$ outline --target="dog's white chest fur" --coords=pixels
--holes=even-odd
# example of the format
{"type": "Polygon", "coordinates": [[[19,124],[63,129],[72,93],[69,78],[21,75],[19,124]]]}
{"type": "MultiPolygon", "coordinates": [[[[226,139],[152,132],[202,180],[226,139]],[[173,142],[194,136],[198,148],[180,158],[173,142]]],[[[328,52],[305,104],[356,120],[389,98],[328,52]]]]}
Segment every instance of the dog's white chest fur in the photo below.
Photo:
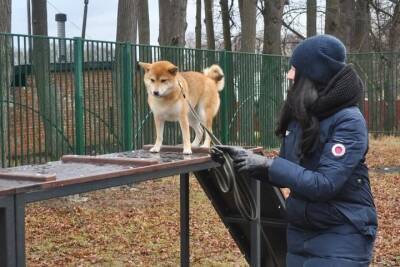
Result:
{"type": "Polygon", "coordinates": [[[154,114],[158,116],[161,119],[167,121],[178,121],[182,110],[182,102],[178,101],[172,105],[158,105],[160,104],[151,105],[151,108],[154,114]]]}

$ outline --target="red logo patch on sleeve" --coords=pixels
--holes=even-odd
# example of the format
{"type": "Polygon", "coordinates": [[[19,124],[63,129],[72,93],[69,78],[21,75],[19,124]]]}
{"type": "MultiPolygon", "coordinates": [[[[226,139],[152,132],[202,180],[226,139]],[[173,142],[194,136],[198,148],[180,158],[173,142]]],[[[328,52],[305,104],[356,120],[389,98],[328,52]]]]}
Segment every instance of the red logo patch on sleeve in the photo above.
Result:
{"type": "Polygon", "coordinates": [[[332,151],[331,149],[332,154],[336,157],[340,157],[344,155],[346,151],[346,149],[344,145],[339,143],[332,145],[332,151]]]}

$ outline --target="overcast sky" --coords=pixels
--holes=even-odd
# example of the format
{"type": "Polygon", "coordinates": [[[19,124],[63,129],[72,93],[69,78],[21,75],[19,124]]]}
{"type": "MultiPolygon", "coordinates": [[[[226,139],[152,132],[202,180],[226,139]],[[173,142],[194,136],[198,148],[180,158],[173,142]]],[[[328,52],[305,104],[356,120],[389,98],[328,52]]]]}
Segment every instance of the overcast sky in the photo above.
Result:
{"type": "MultiPolygon", "coordinates": [[[[86,39],[106,40],[115,41],[116,33],[118,0],[89,0],[88,14],[86,30],[86,39]]],[[[83,16],[84,0],[51,0],[47,2],[49,36],[56,36],[57,32],[55,18],[55,13],[67,13],[66,36],[69,37],[81,36],[81,31],[83,16]]],[[[12,0],[12,33],[18,33],[27,34],[27,0],[12,0]]],[[[151,44],[158,44],[158,29],[159,25],[158,16],[158,0],[149,0],[150,28],[151,44]]],[[[187,16],[188,28],[187,32],[194,31],[195,21],[195,4],[194,0],[188,0],[187,16]]]]}

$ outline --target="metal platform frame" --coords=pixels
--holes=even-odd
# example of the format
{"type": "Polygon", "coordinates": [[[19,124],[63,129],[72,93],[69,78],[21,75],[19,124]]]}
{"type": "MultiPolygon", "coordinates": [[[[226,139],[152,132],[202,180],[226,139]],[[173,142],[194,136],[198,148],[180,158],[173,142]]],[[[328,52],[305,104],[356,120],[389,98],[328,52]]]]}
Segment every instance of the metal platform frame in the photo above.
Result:
{"type": "Polygon", "coordinates": [[[178,166],[167,169],[136,175],[119,177],[111,179],[100,180],[78,184],[68,185],[63,187],[43,189],[38,189],[37,191],[23,192],[11,195],[0,196],[0,266],[14,267],[15,266],[22,267],[26,265],[25,246],[25,206],[29,203],[60,197],[103,189],[113,187],[131,184],[137,182],[156,179],[176,175],[180,175],[180,221],[181,229],[180,233],[181,247],[181,266],[189,266],[189,182],[189,173],[202,170],[206,170],[218,166],[215,162],[210,161],[208,162],[185,166],[178,166]]]}

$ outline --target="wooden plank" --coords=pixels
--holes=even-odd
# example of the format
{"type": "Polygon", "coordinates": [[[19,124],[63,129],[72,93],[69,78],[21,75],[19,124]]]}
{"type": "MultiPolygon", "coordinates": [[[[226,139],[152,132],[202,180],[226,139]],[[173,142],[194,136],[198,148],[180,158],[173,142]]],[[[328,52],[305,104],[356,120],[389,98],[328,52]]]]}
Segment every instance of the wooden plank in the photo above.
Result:
{"type": "Polygon", "coordinates": [[[0,174],[0,179],[17,180],[27,181],[44,182],[52,181],[56,180],[56,174],[47,174],[23,172],[7,172],[1,171],[0,174]]]}
{"type": "Polygon", "coordinates": [[[108,164],[123,165],[127,165],[144,166],[153,165],[159,163],[157,160],[153,160],[136,158],[114,157],[103,157],[91,156],[69,155],[64,155],[66,156],[62,156],[61,161],[64,163],[70,163],[72,162],[77,163],[100,164],[108,164]]]}
{"type": "MultiPolygon", "coordinates": [[[[182,145],[173,146],[169,145],[163,145],[160,150],[160,152],[181,152],[184,150],[183,149],[182,145]]],[[[210,153],[210,149],[205,147],[192,147],[192,152],[195,153],[203,153],[208,154],[210,153]]],[[[264,148],[260,147],[256,147],[244,146],[243,148],[251,150],[254,152],[262,152],[264,148]]],[[[143,150],[150,150],[153,146],[154,145],[148,144],[143,146],[143,150]]]]}
{"type": "MultiPolygon", "coordinates": [[[[183,152],[183,146],[181,145],[174,146],[168,145],[163,145],[160,150],[160,152],[183,152]]],[[[209,153],[209,148],[203,147],[192,147],[192,152],[195,153],[209,153]]],[[[150,150],[153,146],[154,145],[148,144],[143,146],[143,150],[150,150]]]]}

